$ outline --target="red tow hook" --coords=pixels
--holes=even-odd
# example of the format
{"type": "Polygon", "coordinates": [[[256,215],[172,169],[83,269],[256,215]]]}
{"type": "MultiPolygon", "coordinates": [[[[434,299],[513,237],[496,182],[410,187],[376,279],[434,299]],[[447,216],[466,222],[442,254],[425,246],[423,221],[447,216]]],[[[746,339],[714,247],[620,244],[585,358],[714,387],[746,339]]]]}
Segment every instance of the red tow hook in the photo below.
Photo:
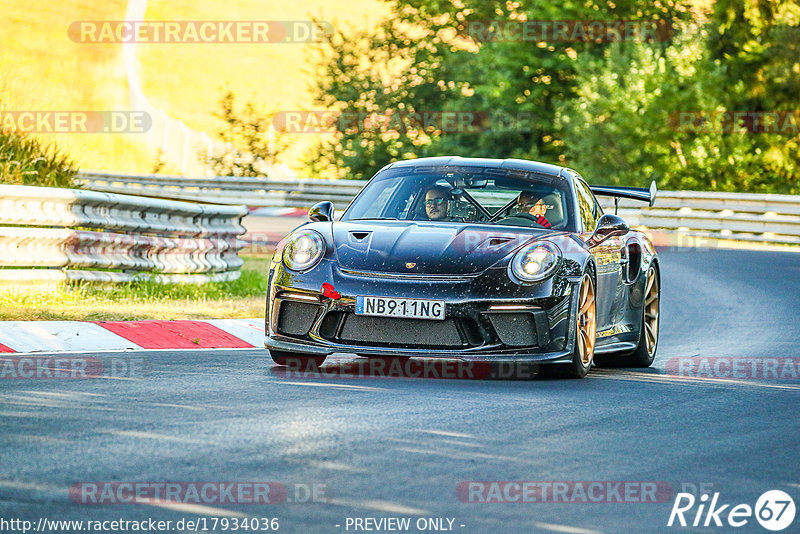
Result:
{"type": "Polygon", "coordinates": [[[325,297],[335,300],[341,299],[341,294],[335,290],[334,286],[328,283],[323,283],[321,287],[322,295],[325,297]]]}

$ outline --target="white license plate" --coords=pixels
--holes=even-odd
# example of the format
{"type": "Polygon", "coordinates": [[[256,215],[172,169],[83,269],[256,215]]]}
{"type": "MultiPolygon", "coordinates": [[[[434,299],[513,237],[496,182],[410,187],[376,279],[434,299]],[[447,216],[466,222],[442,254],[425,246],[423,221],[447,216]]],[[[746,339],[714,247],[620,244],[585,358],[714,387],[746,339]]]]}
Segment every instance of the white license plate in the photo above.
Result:
{"type": "Polygon", "coordinates": [[[373,316],[407,318],[444,320],[445,304],[444,300],[414,299],[368,296],[356,296],[356,314],[373,316]]]}

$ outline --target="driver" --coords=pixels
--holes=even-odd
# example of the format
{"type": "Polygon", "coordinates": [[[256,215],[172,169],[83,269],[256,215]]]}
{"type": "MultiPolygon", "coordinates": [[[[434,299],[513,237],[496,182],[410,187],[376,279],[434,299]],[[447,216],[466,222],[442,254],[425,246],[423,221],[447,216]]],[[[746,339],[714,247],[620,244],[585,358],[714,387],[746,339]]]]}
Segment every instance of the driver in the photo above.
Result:
{"type": "Polygon", "coordinates": [[[431,220],[451,220],[448,216],[448,201],[452,199],[449,190],[442,186],[434,185],[426,190],[425,203],[425,208],[427,216],[431,220]]]}
{"type": "Polygon", "coordinates": [[[517,212],[523,214],[527,214],[533,217],[537,223],[545,228],[550,228],[551,224],[547,219],[545,215],[548,209],[553,209],[553,206],[545,204],[542,199],[531,192],[526,191],[522,191],[517,200],[517,212]]]}

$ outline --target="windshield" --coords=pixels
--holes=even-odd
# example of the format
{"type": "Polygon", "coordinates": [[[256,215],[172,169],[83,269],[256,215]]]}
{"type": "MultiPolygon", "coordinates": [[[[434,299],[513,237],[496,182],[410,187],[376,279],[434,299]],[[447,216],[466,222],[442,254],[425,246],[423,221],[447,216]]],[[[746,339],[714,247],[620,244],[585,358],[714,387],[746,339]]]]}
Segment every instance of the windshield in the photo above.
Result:
{"type": "Polygon", "coordinates": [[[470,167],[441,167],[422,166],[388,169],[376,175],[347,210],[341,220],[389,219],[491,224],[572,231],[569,186],[566,179],[513,169],[470,167]]]}

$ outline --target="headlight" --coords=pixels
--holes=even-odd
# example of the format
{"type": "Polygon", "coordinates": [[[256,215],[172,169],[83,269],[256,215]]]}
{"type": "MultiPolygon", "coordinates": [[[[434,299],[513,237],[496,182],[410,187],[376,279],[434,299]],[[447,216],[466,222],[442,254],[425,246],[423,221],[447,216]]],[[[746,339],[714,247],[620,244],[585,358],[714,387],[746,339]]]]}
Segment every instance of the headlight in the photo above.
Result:
{"type": "Polygon", "coordinates": [[[284,264],[290,269],[294,271],[304,271],[309,269],[316,265],[323,256],[325,249],[324,239],[319,233],[313,230],[301,230],[288,238],[285,245],[282,256],[284,264]]]}
{"type": "Polygon", "coordinates": [[[515,255],[510,263],[509,268],[512,274],[517,278],[525,282],[531,282],[541,280],[547,277],[553,273],[561,257],[561,250],[554,244],[546,241],[528,245],[519,250],[515,255]]]}

